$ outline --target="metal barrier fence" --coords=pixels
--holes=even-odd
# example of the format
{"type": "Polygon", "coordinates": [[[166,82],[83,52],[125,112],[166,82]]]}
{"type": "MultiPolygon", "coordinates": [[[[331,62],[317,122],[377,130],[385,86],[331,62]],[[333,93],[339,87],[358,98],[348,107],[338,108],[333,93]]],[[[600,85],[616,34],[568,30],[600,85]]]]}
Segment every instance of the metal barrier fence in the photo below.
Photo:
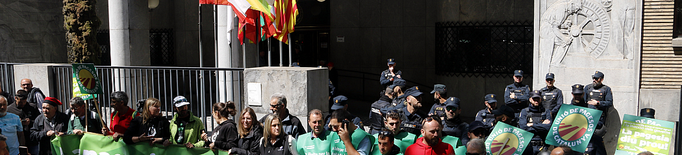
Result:
{"type": "MultiPolygon", "coordinates": [[[[204,68],[182,67],[139,67],[121,66],[117,67],[111,66],[96,66],[98,74],[104,93],[97,98],[104,121],[110,123],[111,119],[110,115],[114,109],[110,107],[111,98],[110,94],[116,91],[125,91],[129,98],[129,106],[134,109],[138,109],[137,100],[153,97],[159,99],[162,104],[162,115],[171,120],[174,111],[172,103],[174,97],[180,95],[185,96],[191,104],[189,108],[195,116],[201,117],[208,132],[216,125],[211,116],[212,103],[221,102],[234,101],[239,114],[243,100],[242,93],[243,88],[242,81],[243,68],[204,68]]],[[[51,96],[56,97],[64,103],[61,110],[66,112],[69,107],[69,100],[73,95],[72,69],[71,65],[58,65],[48,67],[51,78],[51,96]]]]}

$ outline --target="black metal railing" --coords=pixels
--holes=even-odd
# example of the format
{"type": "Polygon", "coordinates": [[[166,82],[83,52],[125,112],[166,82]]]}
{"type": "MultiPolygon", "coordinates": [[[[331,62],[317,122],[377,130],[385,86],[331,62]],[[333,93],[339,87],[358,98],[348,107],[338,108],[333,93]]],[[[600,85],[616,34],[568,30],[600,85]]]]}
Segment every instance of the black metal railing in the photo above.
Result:
{"type": "MultiPolygon", "coordinates": [[[[157,67],[121,66],[117,67],[113,66],[96,66],[98,74],[104,93],[97,98],[104,121],[108,123],[111,121],[110,115],[113,109],[110,106],[110,94],[116,91],[125,91],[129,97],[129,106],[134,109],[137,109],[137,100],[153,97],[160,100],[162,104],[162,111],[163,115],[170,119],[174,111],[172,103],[174,97],[180,95],[184,96],[190,101],[190,109],[194,114],[202,119],[207,130],[210,131],[217,125],[211,120],[211,108],[213,103],[219,102],[231,101],[235,102],[238,110],[242,109],[243,101],[243,68],[208,68],[186,67],[157,67]]],[[[48,68],[51,79],[51,96],[56,97],[65,103],[60,110],[65,111],[69,108],[68,101],[73,95],[72,69],[71,65],[55,65],[48,68]]]]}
{"type": "Polygon", "coordinates": [[[16,89],[15,91],[14,72],[14,64],[12,63],[0,63],[0,88],[1,88],[3,92],[9,92],[9,94],[15,94],[16,89]]]}
{"type": "Polygon", "coordinates": [[[506,76],[515,70],[519,69],[523,70],[528,74],[532,73],[533,39],[533,22],[438,22],[436,25],[436,58],[436,74],[447,76],[462,76],[469,77],[474,76],[493,77],[506,76]]]}

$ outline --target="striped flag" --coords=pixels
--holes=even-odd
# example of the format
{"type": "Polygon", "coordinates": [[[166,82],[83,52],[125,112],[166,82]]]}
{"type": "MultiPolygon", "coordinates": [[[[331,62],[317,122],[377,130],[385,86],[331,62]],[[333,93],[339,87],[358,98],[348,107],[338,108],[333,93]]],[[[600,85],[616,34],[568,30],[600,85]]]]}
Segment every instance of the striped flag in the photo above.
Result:
{"type": "Polygon", "coordinates": [[[288,44],[288,34],[294,32],[294,27],[296,24],[296,18],[298,14],[297,3],[296,5],[296,0],[276,0],[274,5],[275,9],[276,16],[275,20],[275,24],[277,32],[274,36],[277,39],[287,44],[288,44]]]}

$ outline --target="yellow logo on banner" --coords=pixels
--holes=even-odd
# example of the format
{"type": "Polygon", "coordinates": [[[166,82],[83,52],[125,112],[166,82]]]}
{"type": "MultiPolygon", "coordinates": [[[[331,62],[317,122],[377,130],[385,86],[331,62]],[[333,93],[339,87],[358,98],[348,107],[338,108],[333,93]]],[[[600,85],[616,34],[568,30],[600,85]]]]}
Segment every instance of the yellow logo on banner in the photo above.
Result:
{"type": "Polygon", "coordinates": [[[91,89],[95,88],[96,84],[96,81],[92,73],[89,71],[85,69],[81,69],[79,72],[78,77],[79,75],[78,79],[80,80],[84,87],[88,88],[86,89],[91,89]]]}
{"type": "Polygon", "coordinates": [[[573,141],[578,139],[584,135],[586,131],[588,126],[587,119],[581,114],[575,113],[568,116],[564,119],[562,120],[560,125],[559,128],[559,134],[563,140],[573,141]],[[568,122],[573,122],[569,125],[568,122]]]}
{"type": "Polygon", "coordinates": [[[494,138],[494,139],[491,145],[491,151],[496,155],[512,155],[516,152],[517,148],[515,147],[519,145],[519,141],[518,139],[514,134],[510,133],[504,133],[494,138]]]}

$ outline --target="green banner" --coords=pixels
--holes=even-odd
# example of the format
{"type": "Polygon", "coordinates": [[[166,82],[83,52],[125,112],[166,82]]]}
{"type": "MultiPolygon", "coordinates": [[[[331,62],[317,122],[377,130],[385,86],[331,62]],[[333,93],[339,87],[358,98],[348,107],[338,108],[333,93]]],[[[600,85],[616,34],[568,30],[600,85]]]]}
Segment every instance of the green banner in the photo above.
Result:
{"type": "Polygon", "coordinates": [[[591,138],[603,111],[567,104],[563,104],[558,112],[556,117],[546,138],[545,143],[556,146],[566,145],[572,148],[573,151],[584,152],[591,138]]]}
{"type": "Polygon", "coordinates": [[[78,85],[77,76],[73,75],[72,81],[73,85],[72,87],[73,89],[73,97],[80,97],[84,100],[86,100],[93,99],[93,95],[95,98],[97,94],[85,94],[81,93],[80,89],[78,85]]]}
{"type": "Polygon", "coordinates": [[[77,155],[79,154],[79,150],[80,140],[82,136],[80,135],[66,135],[62,136],[58,136],[51,140],[52,144],[52,154],[55,155],[77,155]]]}
{"type": "Polygon", "coordinates": [[[498,122],[495,126],[493,130],[485,142],[486,148],[486,152],[493,155],[509,155],[522,154],[530,141],[534,135],[534,134],[513,126],[506,124],[502,122],[498,122]]]}
{"type": "Polygon", "coordinates": [[[649,151],[658,155],[668,155],[670,148],[670,144],[672,140],[672,135],[675,124],[672,122],[636,116],[625,114],[620,132],[617,146],[615,154],[618,155],[630,155],[639,153],[645,151],[649,151]]]}
{"type": "MultiPolygon", "coordinates": [[[[101,94],[103,93],[102,88],[99,77],[98,78],[97,72],[93,64],[72,64],[73,76],[73,77],[77,78],[78,87],[80,90],[82,94],[101,94]]],[[[73,88],[76,89],[76,87],[73,88]]]]}
{"type": "Polygon", "coordinates": [[[153,154],[157,155],[174,154],[211,155],[224,154],[228,153],[224,151],[215,152],[206,148],[196,147],[188,150],[184,145],[172,145],[165,147],[159,144],[155,144],[151,147],[149,143],[143,142],[131,145],[127,145],[121,139],[117,142],[113,141],[112,137],[87,133],[81,136],[75,135],[58,136],[52,140],[52,148],[53,154],[73,155],[84,154],[109,154],[113,155],[117,154],[124,155],[148,155],[153,154]]]}

